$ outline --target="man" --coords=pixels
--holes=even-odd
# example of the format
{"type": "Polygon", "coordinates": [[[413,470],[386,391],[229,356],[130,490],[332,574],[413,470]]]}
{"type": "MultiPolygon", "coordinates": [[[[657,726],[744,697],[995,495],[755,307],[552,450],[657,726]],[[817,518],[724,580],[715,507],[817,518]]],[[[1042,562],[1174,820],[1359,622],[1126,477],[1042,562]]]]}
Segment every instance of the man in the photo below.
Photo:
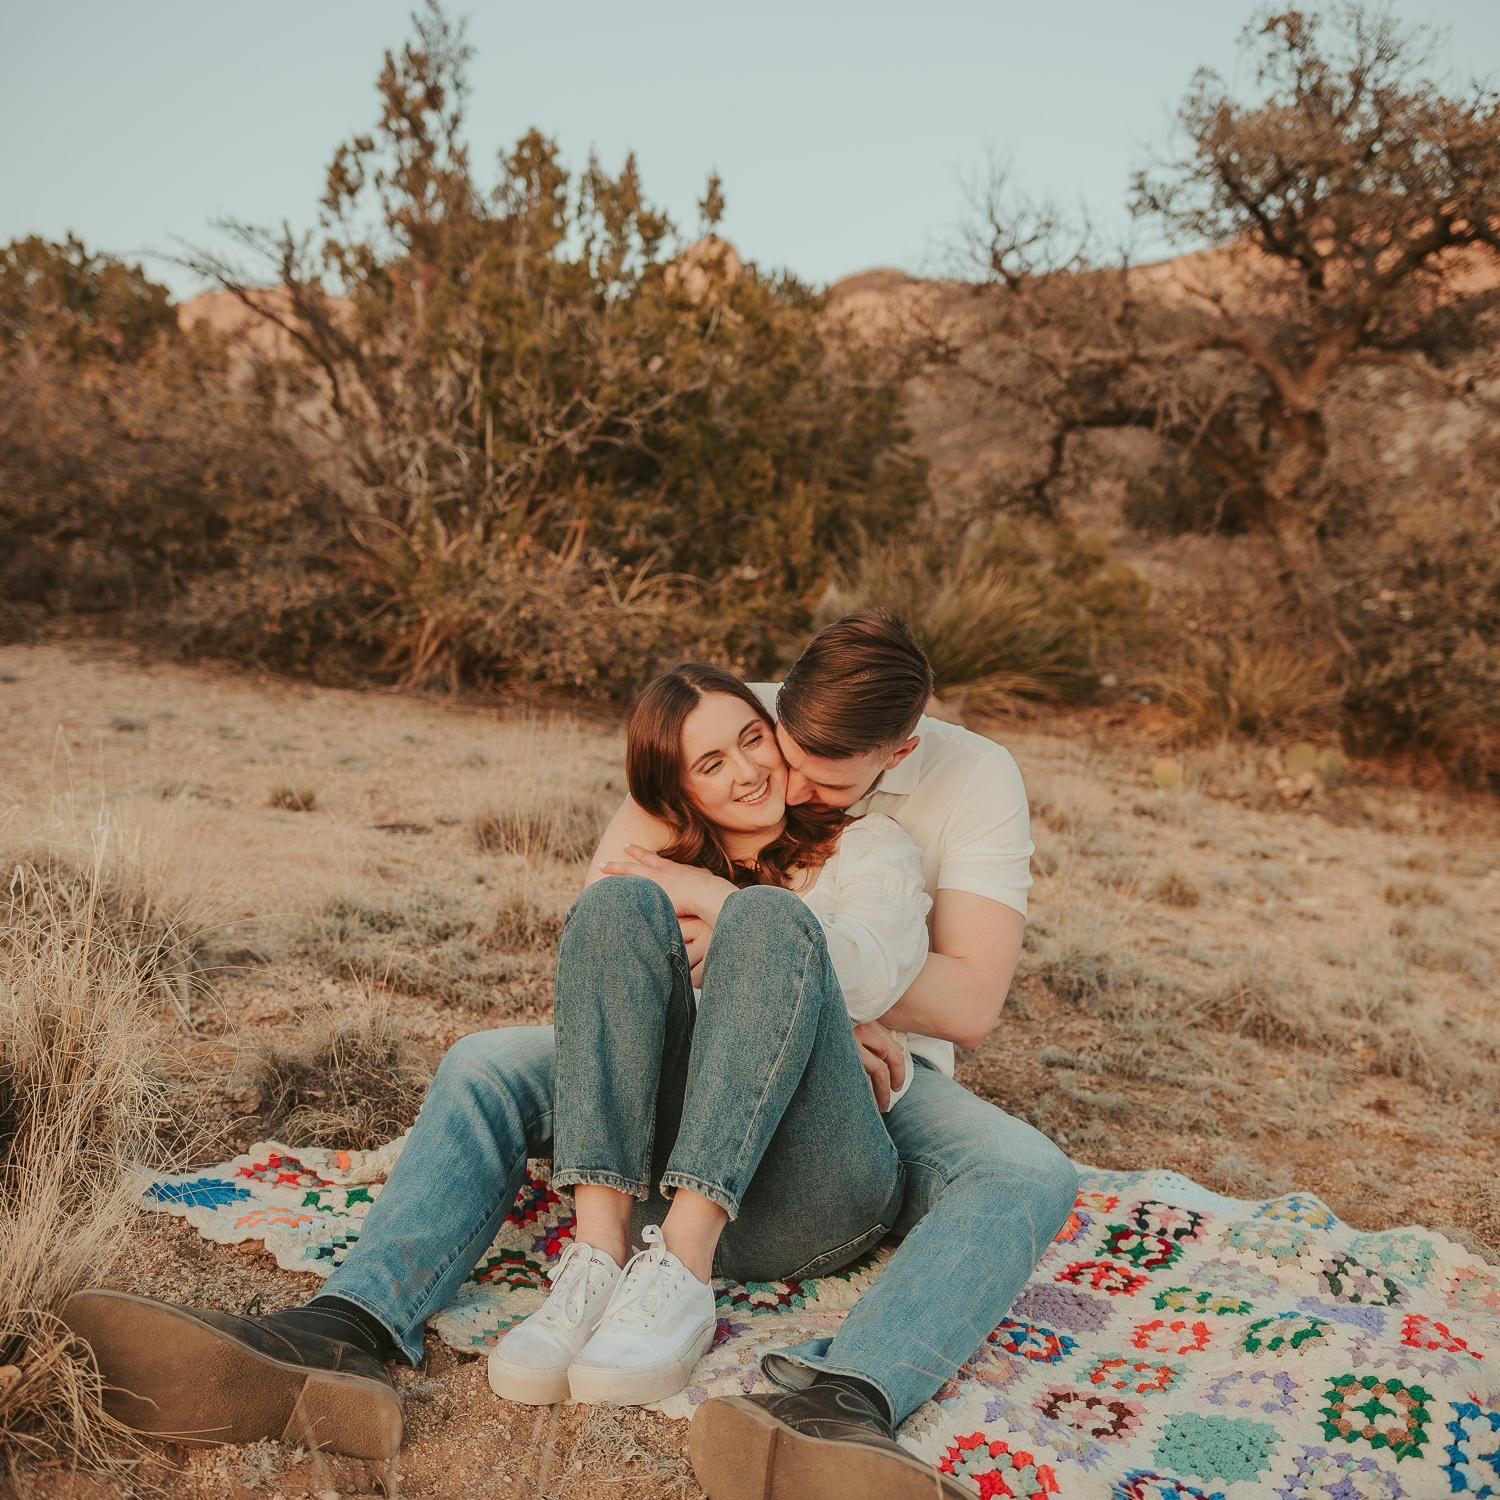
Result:
{"type": "MultiPolygon", "coordinates": [[[[904,1059],[891,1031],[907,1032],[915,1076],[886,1119],[907,1174],[899,1249],[835,1335],[762,1357],[777,1394],[709,1400],[696,1413],[689,1440],[695,1471],[712,1500],[744,1496],[887,1497],[966,1494],[895,1444],[894,1428],[952,1377],[1003,1317],[1075,1202],[1076,1174],[1064,1155],[1038,1132],[963,1089],[952,1079],[954,1045],[979,1046],[996,1023],[1020,952],[1032,849],[1024,785],[1010,753],[985,738],[923,716],[932,686],[930,667],[905,625],[881,611],[841,619],[814,636],[781,685],[757,688],[778,719],[777,736],[790,769],[787,801],[885,813],[903,825],[920,849],[931,898],[931,954],[917,979],[881,1021],[858,1027],[862,1058],[883,1111],[903,1081],[904,1059]]],[[[394,1453],[400,1438],[400,1410],[383,1363],[398,1354],[419,1362],[425,1321],[451,1299],[489,1245],[515,1196],[527,1158],[550,1154],[553,1089],[551,1028],[512,1028],[473,1034],[447,1053],[407,1144],[347,1260],[307,1306],[252,1318],[179,1308],[117,1293],[80,1293],[64,1316],[95,1347],[106,1382],[121,1389],[115,1413],[142,1431],[228,1442],[278,1435],[372,1458],[394,1453]]],[[[666,831],[627,799],[601,840],[590,881],[603,863],[632,859],[647,869],[666,831]]],[[[683,928],[690,961],[701,964],[713,933],[694,920],[683,928]]]]}

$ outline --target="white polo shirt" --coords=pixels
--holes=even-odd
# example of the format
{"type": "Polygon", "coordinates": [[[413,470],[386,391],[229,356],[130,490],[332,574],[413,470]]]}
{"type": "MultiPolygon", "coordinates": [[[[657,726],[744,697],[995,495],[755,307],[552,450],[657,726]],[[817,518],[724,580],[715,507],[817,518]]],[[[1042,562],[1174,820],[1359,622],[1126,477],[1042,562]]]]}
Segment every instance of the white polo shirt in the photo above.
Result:
{"type": "MultiPolygon", "coordinates": [[[[915,732],[920,742],[910,755],[882,776],[870,793],[848,810],[851,814],[882,813],[901,825],[919,849],[927,894],[934,898],[941,889],[965,891],[1000,902],[1025,916],[1034,847],[1030,834],[1028,801],[1020,770],[1010,751],[975,732],[923,715],[915,732]]],[[[910,1049],[952,1075],[953,1043],[912,1033],[910,1049]]],[[[749,685],[774,718],[779,683],[754,683],[749,685]]]]}

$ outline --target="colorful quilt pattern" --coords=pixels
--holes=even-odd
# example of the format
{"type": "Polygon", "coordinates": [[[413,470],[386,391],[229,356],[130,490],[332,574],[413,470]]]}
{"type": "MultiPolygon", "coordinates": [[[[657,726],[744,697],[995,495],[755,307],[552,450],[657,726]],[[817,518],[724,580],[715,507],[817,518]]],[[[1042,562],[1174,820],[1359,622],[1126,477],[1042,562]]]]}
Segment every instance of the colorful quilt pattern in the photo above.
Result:
{"type": "MultiPolygon", "coordinates": [[[[1441,1496],[1500,1499],[1500,1271],[1426,1229],[1357,1232],[1304,1193],[1257,1203],[1221,1197],[1174,1173],[1083,1170],[1076,1208],[1013,1307],[968,1365],[902,1426],[901,1442],[984,1497],[1017,1500],[1418,1500],[1441,1496]]],[[[281,1267],[326,1275],[346,1256],[402,1142],[369,1153],[298,1149],[267,1142],[217,1168],[152,1181],[145,1205],[184,1218],[214,1243],[261,1242],[281,1267]]],[[[892,1253],[887,1247],[835,1275],[806,1281],[721,1285],[719,1334],[687,1390],[658,1407],[680,1417],[714,1394],[767,1389],[757,1361],[761,1351],[831,1334],[892,1253]]],[[[479,1354],[544,1299],[547,1269],[572,1238],[571,1199],[552,1191],[544,1163],[533,1163],[510,1217],[457,1299],[431,1325],[450,1346],[479,1354]]]]}

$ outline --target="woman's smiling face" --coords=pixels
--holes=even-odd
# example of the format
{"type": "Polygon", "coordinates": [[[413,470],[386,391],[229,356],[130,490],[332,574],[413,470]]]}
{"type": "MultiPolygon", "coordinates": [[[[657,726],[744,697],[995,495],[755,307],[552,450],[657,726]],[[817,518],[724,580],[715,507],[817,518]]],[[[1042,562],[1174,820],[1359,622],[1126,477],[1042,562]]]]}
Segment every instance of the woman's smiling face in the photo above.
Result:
{"type": "Polygon", "coordinates": [[[762,717],[741,700],[726,693],[706,692],[684,720],[682,729],[683,785],[687,797],[707,822],[733,832],[756,832],[777,826],[785,817],[787,768],[771,729],[762,717]]]}

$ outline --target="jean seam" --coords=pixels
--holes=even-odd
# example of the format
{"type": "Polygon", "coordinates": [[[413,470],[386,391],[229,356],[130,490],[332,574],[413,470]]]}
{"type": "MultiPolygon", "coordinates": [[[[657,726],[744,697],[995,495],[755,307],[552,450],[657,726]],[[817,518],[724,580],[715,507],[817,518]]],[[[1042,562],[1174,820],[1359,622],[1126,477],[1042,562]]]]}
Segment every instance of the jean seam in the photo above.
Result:
{"type": "Polygon", "coordinates": [[[642,1201],[648,1200],[650,1196],[649,1184],[641,1180],[633,1180],[607,1169],[592,1169],[586,1167],[561,1171],[553,1170],[550,1180],[555,1189],[585,1185],[609,1187],[642,1201]]]}
{"type": "Polygon", "coordinates": [[[831,1267],[834,1257],[845,1256],[851,1260],[867,1245],[875,1243],[889,1233],[891,1226],[883,1223],[876,1223],[858,1235],[814,1257],[801,1267],[793,1271],[781,1280],[799,1280],[817,1275],[821,1270],[831,1267]]]}
{"type": "Polygon", "coordinates": [[[666,1187],[684,1188],[712,1201],[725,1210],[731,1220],[737,1217],[740,1201],[720,1185],[707,1182],[690,1174],[673,1171],[664,1173],[660,1183],[665,1195],[666,1187]]]}
{"type": "Polygon", "coordinates": [[[760,1121],[771,1086],[789,1046],[805,1001],[808,972],[813,956],[813,945],[809,940],[805,945],[803,966],[798,985],[797,1000],[780,1049],[772,1065],[767,1071],[762,1090],[748,1124],[733,1164],[733,1178],[738,1182],[742,1165],[756,1127],[760,1121]]]}

